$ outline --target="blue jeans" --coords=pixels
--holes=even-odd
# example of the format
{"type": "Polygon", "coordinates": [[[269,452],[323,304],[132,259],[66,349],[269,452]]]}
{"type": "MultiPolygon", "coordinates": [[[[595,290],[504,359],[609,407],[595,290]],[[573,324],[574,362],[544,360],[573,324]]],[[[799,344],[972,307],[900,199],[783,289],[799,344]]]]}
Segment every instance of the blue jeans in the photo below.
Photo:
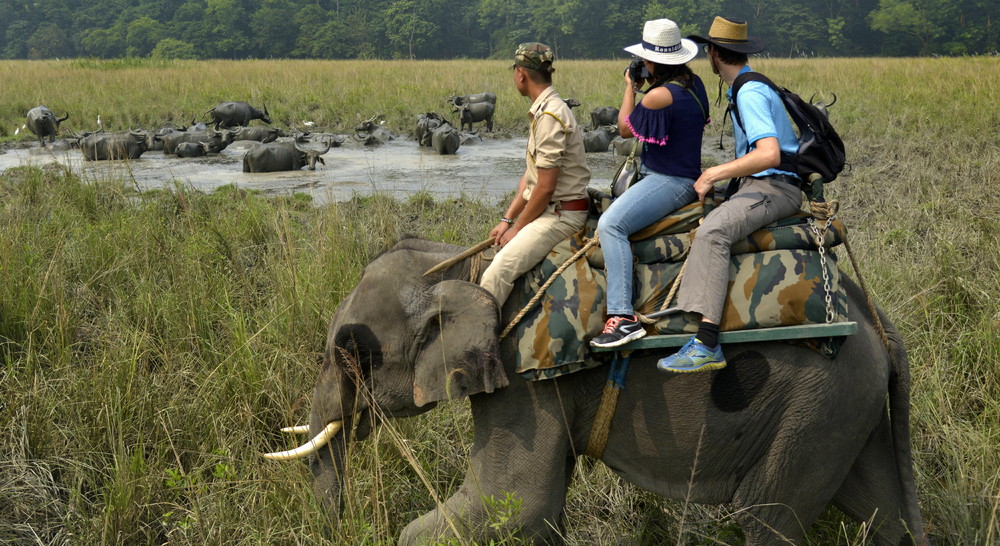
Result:
{"type": "Polygon", "coordinates": [[[640,171],[645,176],[615,200],[601,216],[597,227],[604,256],[607,279],[607,314],[634,315],[633,300],[633,257],[628,235],[640,230],[695,200],[697,196],[693,188],[693,179],[665,175],[648,169],[643,165],[640,171]]]}

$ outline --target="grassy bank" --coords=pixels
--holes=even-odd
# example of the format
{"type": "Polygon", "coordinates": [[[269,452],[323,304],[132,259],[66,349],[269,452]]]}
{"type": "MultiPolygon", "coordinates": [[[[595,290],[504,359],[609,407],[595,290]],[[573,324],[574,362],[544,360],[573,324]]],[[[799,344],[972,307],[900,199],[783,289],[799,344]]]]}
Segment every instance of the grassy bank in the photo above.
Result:
{"type": "MultiPolygon", "coordinates": [[[[304,421],[329,318],[370,258],[405,232],[467,245],[480,239],[501,210],[473,197],[436,202],[422,194],[401,202],[377,195],[316,208],[301,198],[267,199],[230,187],[209,196],[181,188],[138,195],[126,181],[80,181],[72,172],[55,168],[7,170],[0,182],[0,544],[325,544],[323,526],[332,526],[333,543],[391,543],[402,526],[458,487],[468,447],[468,404],[454,403],[425,416],[391,423],[357,446],[343,520],[322,513],[310,491],[308,471],[301,465],[264,462],[258,453],[291,445],[276,428],[304,421]]],[[[1000,182],[1000,155],[996,143],[1000,83],[986,76],[995,59],[762,60],[753,64],[800,93],[831,90],[840,98],[831,115],[847,142],[851,170],[828,189],[840,203],[865,280],[907,341],[913,374],[912,411],[917,484],[925,524],[938,544],[995,544],[1000,538],[1000,340],[1000,199],[993,188],[1000,182]]],[[[514,94],[503,62],[179,62],[159,65],[51,61],[0,63],[6,105],[0,121],[9,141],[27,109],[41,103],[72,114],[75,130],[92,129],[98,113],[111,127],[154,126],[169,120],[184,122],[223,99],[264,100],[282,126],[308,118],[332,130],[349,130],[356,121],[381,112],[395,130],[407,130],[416,112],[443,110],[443,99],[454,92],[497,91],[500,131],[522,132],[526,100],[514,94]]],[[[663,500],[622,483],[604,467],[580,468],[569,499],[568,543],[741,543],[724,507],[701,508],[663,500]]],[[[559,65],[557,87],[590,107],[618,104],[620,63],[579,61],[559,65]]],[[[829,510],[810,539],[813,544],[865,544],[868,531],[829,510]]],[[[718,138],[721,109],[715,107],[707,138],[718,138]]],[[[714,89],[706,64],[694,67],[714,89]]]]}

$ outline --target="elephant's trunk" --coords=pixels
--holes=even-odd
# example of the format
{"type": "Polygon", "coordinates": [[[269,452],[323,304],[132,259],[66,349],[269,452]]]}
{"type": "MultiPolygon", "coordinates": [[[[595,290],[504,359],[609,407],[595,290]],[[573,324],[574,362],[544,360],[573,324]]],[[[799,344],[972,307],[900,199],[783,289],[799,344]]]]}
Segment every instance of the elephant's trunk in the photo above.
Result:
{"type": "Polygon", "coordinates": [[[310,459],[309,464],[314,478],[313,485],[314,493],[326,510],[338,515],[342,512],[343,504],[343,490],[346,479],[344,475],[344,463],[351,429],[349,425],[342,429],[327,443],[319,448],[310,459]]]}

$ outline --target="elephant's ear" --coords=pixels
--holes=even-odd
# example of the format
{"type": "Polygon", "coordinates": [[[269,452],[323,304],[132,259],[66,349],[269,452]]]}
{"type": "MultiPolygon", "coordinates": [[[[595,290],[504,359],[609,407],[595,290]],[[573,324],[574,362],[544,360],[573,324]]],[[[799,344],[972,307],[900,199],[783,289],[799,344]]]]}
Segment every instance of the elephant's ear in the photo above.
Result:
{"type": "Polygon", "coordinates": [[[488,393],[509,384],[498,354],[498,332],[499,312],[494,298],[485,290],[476,284],[455,280],[444,280],[430,288],[426,309],[420,315],[423,333],[415,361],[413,393],[416,406],[420,407],[432,402],[463,397],[484,392],[488,393]]]}

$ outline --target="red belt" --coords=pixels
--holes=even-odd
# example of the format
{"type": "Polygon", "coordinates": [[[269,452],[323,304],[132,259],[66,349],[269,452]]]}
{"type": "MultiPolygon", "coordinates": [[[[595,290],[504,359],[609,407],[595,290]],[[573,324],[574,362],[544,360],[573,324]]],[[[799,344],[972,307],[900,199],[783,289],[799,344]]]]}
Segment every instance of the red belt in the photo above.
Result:
{"type": "Polygon", "coordinates": [[[575,211],[588,211],[590,207],[590,202],[589,198],[581,198],[579,199],[556,202],[556,210],[575,211]]]}

